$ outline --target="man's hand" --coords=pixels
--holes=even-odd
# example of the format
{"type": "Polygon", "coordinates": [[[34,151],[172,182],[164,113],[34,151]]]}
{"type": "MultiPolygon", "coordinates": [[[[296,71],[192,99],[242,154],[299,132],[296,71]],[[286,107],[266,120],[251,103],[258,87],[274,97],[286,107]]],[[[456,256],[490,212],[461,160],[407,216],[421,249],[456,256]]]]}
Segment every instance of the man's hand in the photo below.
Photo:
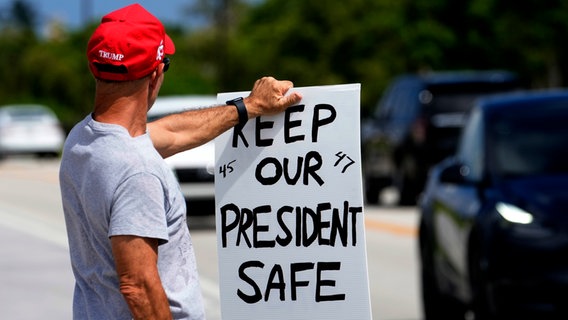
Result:
{"type": "MultiPolygon", "coordinates": [[[[194,110],[167,116],[148,124],[148,129],[155,148],[165,158],[177,153],[193,148],[213,139],[238,123],[239,119],[236,108],[232,106],[220,106],[216,107],[194,110]]],[[[283,111],[301,100],[301,95],[295,91],[285,95],[293,85],[291,81],[280,81],[270,77],[265,77],[256,81],[250,95],[244,99],[249,119],[263,115],[274,115],[283,111]]]]}
{"type": "Polygon", "coordinates": [[[249,118],[253,118],[262,115],[271,115],[279,113],[283,111],[301,100],[301,96],[298,92],[293,92],[288,95],[286,95],[289,89],[293,87],[293,83],[285,80],[279,81],[272,77],[263,77],[255,82],[254,86],[249,96],[244,99],[249,118]]]}

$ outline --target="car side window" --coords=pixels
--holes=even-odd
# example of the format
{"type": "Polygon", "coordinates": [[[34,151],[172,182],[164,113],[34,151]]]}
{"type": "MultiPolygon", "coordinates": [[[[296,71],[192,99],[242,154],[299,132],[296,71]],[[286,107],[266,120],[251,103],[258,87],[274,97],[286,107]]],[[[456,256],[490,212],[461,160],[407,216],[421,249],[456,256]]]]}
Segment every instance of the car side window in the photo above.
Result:
{"type": "Polygon", "coordinates": [[[458,151],[457,155],[459,160],[461,160],[470,170],[465,179],[471,182],[478,182],[482,180],[483,174],[483,168],[484,150],[483,146],[484,140],[484,131],[481,111],[478,109],[474,109],[467,124],[463,129],[458,151]]]}
{"type": "Polygon", "coordinates": [[[379,120],[384,121],[390,118],[393,110],[395,96],[396,86],[392,86],[386,90],[385,93],[379,103],[375,116],[379,120]]]}
{"type": "Polygon", "coordinates": [[[400,121],[400,120],[404,114],[404,110],[405,106],[404,102],[405,92],[405,88],[401,86],[398,86],[393,92],[392,106],[391,117],[395,119],[392,121],[400,121]]]}

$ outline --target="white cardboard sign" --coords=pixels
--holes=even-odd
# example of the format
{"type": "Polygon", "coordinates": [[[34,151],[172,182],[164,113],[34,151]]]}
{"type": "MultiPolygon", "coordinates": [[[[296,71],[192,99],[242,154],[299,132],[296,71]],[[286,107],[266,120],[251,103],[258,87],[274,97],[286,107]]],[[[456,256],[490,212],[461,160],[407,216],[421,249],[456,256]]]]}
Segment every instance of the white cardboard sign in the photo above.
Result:
{"type": "MultiPolygon", "coordinates": [[[[221,308],[223,320],[311,319],[371,320],[363,207],[360,150],[360,84],[292,88],[303,95],[302,101],[281,114],[250,119],[242,130],[231,129],[216,139],[216,223],[218,244],[221,308]]],[[[219,103],[240,96],[247,96],[247,92],[218,94],[219,103]]]]}

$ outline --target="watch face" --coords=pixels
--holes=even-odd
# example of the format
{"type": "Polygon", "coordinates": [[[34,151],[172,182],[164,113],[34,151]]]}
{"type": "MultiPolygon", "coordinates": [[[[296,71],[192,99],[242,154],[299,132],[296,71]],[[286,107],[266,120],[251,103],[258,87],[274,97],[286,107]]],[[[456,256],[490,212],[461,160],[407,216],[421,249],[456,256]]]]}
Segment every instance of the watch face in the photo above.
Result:
{"type": "Polygon", "coordinates": [[[230,103],[235,103],[239,101],[241,101],[244,99],[241,97],[240,97],[227,101],[228,105],[230,103]]]}

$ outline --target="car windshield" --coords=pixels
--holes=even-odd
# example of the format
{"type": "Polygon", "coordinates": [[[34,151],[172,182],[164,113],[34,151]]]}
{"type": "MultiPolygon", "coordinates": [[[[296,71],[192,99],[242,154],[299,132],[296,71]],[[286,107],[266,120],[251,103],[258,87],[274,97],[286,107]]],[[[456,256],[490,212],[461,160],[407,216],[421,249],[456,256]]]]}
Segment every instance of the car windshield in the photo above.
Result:
{"type": "Polygon", "coordinates": [[[494,123],[487,125],[489,133],[489,147],[488,154],[493,157],[492,165],[497,174],[504,176],[519,176],[545,174],[568,174],[568,105],[562,104],[552,104],[519,109],[496,117],[494,123]]]}
{"type": "Polygon", "coordinates": [[[14,108],[10,109],[9,113],[10,117],[13,121],[36,121],[46,119],[51,119],[52,115],[45,110],[41,108],[37,107],[20,107],[18,108],[14,108]]]}
{"type": "Polygon", "coordinates": [[[459,83],[439,85],[430,85],[427,90],[421,92],[420,99],[423,104],[428,104],[431,113],[460,112],[466,112],[470,110],[474,101],[481,96],[515,89],[517,84],[513,82],[495,83],[475,82],[469,83],[459,83]]]}

